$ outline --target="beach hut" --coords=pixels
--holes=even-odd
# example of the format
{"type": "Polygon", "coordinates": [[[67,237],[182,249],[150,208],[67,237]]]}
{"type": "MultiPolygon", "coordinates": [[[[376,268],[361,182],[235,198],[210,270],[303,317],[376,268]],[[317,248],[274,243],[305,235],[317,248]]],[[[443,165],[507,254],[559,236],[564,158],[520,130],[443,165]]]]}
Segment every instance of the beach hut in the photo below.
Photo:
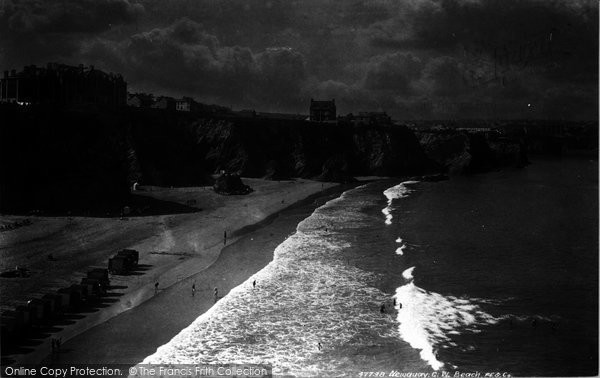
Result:
{"type": "Polygon", "coordinates": [[[5,338],[11,338],[17,335],[19,332],[18,320],[16,316],[13,312],[3,312],[0,317],[0,331],[2,335],[2,340],[5,340],[5,338]]]}
{"type": "Polygon", "coordinates": [[[49,295],[45,295],[40,298],[40,299],[44,304],[44,309],[45,319],[47,320],[54,317],[57,307],[54,298],[47,296],[49,295]]]}
{"type": "Polygon", "coordinates": [[[29,313],[33,315],[32,320],[32,324],[39,325],[45,322],[47,316],[47,311],[45,302],[40,299],[36,298],[28,301],[27,303],[27,307],[34,311],[29,313]]]}
{"type": "Polygon", "coordinates": [[[1,317],[7,316],[15,318],[15,322],[14,326],[16,330],[21,332],[25,330],[29,326],[28,321],[29,323],[29,313],[22,308],[18,306],[2,306],[2,312],[0,316],[1,317]]]}
{"type": "Polygon", "coordinates": [[[75,285],[71,285],[70,287],[66,288],[59,289],[58,293],[62,296],[62,303],[64,303],[66,309],[73,310],[77,309],[81,305],[83,301],[82,294],[81,290],[75,285]]]}
{"type": "Polygon", "coordinates": [[[125,274],[128,272],[130,264],[129,260],[124,256],[113,256],[113,257],[109,259],[108,265],[108,269],[111,274],[125,274]]]}
{"type": "Polygon", "coordinates": [[[72,307],[74,301],[72,297],[72,294],[69,288],[62,288],[57,290],[56,294],[60,296],[61,298],[61,308],[65,311],[72,307]]]}
{"type": "Polygon", "coordinates": [[[79,291],[82,305],[84,303],[85,303],[90,295],[90,291],[89,291],[87,286],[85,285],[78,284],[74,284],[70,286],[75,290],[79,291]]]}
{"type": "Polygon", "coordinates": [[[87,271],[87,278],[95,279],[99,280],[104,290],[108,289],[108,287],[110,284],[109,276],[108,274],[108,270],[103,268],[93,268],[93,269],[87,271]]]}
{"type": "Polygon", "coordinates": [[[17,314],[17,318],[21,320],[21,323],[24,329],[25,329],[29,328],[32,324],[33,314],[34,310],[25,305],[19,305],[15,306],[15,313],[17,314]]]}
{"type": "Polygon", "coordinates": [[[139,259],[139,252],[135,250],[131,249],[124,249],[120,251],[119,251],[117,255],[118,256],[125,256],[129,260],[131,268],[128,269],[132,269],[136,267],[137,267],[139,259]]]}
{"type": "Polygon", "coordinates": [[[82,286],[85,286],[89,297],[92,298],[96,299],[100,297],[104,294],[104,290],[99,280],[98,279],[88,278],[82,278],[81,283],[82,286]]]}
{"type": "Polygon", "coordinates": [[[60,295],[55,294],[51,293],[46,293],[41,299],[49,303],[51,307],[51,313],[54,317],[55,316],[59,315],[62,311],[62,296],[60,295]]]}

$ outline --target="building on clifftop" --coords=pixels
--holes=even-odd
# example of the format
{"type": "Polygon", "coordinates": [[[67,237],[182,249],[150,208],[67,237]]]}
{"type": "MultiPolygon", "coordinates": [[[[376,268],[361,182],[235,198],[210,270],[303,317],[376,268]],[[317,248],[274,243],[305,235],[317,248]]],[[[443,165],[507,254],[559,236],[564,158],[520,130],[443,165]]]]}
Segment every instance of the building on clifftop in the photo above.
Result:
{"type": "Polygon", "coordinates": [[[20,73],[13,69],[10,73],[6,70],[0,81],[0,102],[9,103],[15,103],[23,105],[38,104],[47,104],[56,106],[95,105],[114,107],[125,106],[127,102],[127,85],[121,75],[106,73],[91,66],[87,67],[83,65],[71,66],[55,63],[49,63],[46,67],[26,66],[20,73]]]}
{"type": "Polygon", "coordinates": [[[310,111],[310,121],[319,122],[325,122],[336,121],[337,116],[336,111],[335,98],[330,101],[316,101],[311,98],[310,111]]]}

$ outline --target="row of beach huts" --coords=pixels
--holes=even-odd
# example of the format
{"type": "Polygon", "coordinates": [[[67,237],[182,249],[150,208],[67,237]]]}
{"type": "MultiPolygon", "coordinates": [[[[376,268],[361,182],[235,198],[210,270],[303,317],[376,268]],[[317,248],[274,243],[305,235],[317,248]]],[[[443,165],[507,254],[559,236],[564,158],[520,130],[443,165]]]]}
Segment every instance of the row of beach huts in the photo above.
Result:
{"type": "Polygon", "coordinates": [[[86,277],[82,278],[79,284],[73,284],[68,287],[61,288],[53,292],[44,294],[41,298],[35,298],[14,306],[0,306],[1,312],[0,320],[1,324],[2,343],[7,342],[11,344],[24,340],[38,329],[48,326],[64,317],[67,313],[75,313],[87,307],[92,307],[100,303],[107,294],[110,287],[110,280],[109,275],[125,275],[138,267],[139,252],[131,249],[123,249],[108,260],[108,268],[92,268],[87,271],[86,277]]]}

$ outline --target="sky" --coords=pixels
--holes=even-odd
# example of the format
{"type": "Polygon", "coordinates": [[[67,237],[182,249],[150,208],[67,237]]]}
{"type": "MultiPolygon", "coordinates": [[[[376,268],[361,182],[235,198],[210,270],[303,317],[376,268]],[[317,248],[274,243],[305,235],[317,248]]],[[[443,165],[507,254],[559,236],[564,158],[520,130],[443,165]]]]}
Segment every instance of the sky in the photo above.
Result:
{"type": "Polygon", "coordinates": [[[0,0],[0,66],[3,70],[20,69],[25,65],[57,62],[76,65],[81,63],[124,75],[131,92],[148,92],[158,95],[191,96],[202,102],[260,111],[307,113],[310,99],[335,99],[339,115],[364,111],[385,111],[397,119],[507,119],[522,118],[584,120],[598,119],[598,0],[175,0],[0,0]]]}

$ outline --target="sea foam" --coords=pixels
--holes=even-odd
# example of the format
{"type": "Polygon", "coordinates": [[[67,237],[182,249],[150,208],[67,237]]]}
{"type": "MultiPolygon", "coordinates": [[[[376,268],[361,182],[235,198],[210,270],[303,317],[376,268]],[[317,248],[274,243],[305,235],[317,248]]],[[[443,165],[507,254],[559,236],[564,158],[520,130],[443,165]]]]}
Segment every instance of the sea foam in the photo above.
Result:
{"type": "Polygon", "coordinates": [[[381,212],[386,216],[385,223],[386,224],[391,226],[393,217],[392,214],[392,204],[394,200],[407,197],[411,191],[406,185],[415,184],[419,181],[405,181],[395,186],[387,189],[383,193],[386,197],[388,201],[387,206],[381,212]]]}
{"type": "Polygon", "coordinates": [[[433,292],[427,291],[415,285],[413,281],[413,273],[415,268],[411,267],[402,274],[409,282],[396,290],[399,329],[401,337],[414,348],[420,350],[421,358],[433,368],[437,370],[443,367],[444,363],[438,360],[435,350],[442,344],[456,346],[451,340],[449,336],[466,332],[477,332],[480,327],[495,324],[501,320],[483,311],[476,299],[461,298],[446,296],[433,292]]]}
{"type": "Polygon", "coordinates": [[[342,237],[341,230],[359,226],[373,220],[363,218],[360,210],[362,203],[355,201],[344,201],[345,194],[321,207],[299,224],[295,233],[276,248],[273,261],[245,282],[232,290],[209,310],[152,355],[144,359],[143,363],[173,364],[178,363],[239,363],[272,364],[275,373],[304,376],[336,375],[353,364],[352,359],[330,359],[328,351],[366,343],[376,344],[385,339],[399,339],[398,329],[394,317],[378,314],[381,302],[391,302],[391,296],[372,286],[375,275],[348,264],[343,251],[350,246],[342,237]],[[261,283],[259,289],[253,290],[251,283],[255,279],[261,283]],[[320,342],[324,350],[317,347],[320,342]]]}

